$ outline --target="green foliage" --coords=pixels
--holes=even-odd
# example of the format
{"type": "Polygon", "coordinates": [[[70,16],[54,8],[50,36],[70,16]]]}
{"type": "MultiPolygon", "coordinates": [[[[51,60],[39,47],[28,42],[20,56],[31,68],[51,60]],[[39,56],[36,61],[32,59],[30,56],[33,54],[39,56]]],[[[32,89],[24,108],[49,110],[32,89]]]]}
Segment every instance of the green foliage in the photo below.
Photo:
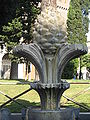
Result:
{"type": "Polygon", "coordinates": [[[16,0],[0,0],[0,35],[2,31],[2,27],[3,25],[7,25],[8,22],[12,22],[10,21],[15,18],[15,14],[16,10],[15,11],[16,7],[16,0]]]}
{"type": "Polygon", "coordinates": [[[86,10],[86,2],[81,2],[81,0],[71,0],[70,5],[68,16],[67,25],[68,40],[69,43],[84,43],[85,44],[87,39],[86,35],[88,27],[88,19],[85,19],[88,17],[84,17],[85,15],[83,11],[84,11],[84,8],[85,8],[86,10]],[[83,9],[83,5],[84,7],[83,9]]]}
{"type": "Polygon", "coordinates": [[[85,32],[86,34],[88,31],[88,27],[89,23],[88,20],[89,22],[88,15],[88,11],[90,8],[90,0],[80,0],[81,9],[83,14],[83,24],[85,32]]]}
{"type": "Polygon", "coordinates": [[[4,6],[4,5],[6,2],[6,10],[5,8],[3,12],[2,10],[2,12],[4,16],[2,17],[4,20],[6,11],[9,11],[9,14],[7,14],[8,18],[7,20],[5,19],[7,21],[2,20],[4,21],[1,25],[2,27],[0,35],[0,39],[4,41],[5,41],[8,51],[9,51],[15,46],[20,43],[19,42],[20,38],[23,37],[25,41],[25,42],[30,43],[32,39],[32,27],[37,15],[38,13],[39,15],[40,10],[37,6],[37,4],[38,0],[30,0],[32,1],[28,0],[9,0],[8,2],[5,0],[5,2],[3,2],[2,2],[0,6],[4,6]],[[12,3],[12,7],[11,5],[12,3]]]}
{"type": "Polygon", "coordinates": [[[77,58],[75,59],[74,59],[68,63],[67,64],[65,68],[64,69],[62,76],[62,78],[67,79],[65,78],[69,79],[72,79],[75,74],[76,76],[78,65],[79,67],[79,62],[77,58]]]}
{"type": "Polygon", "coordinates": [[[90,72],[90,54],[87,54],[81,57],[81,67],[85,66],[86,68],[87,66],[87,70],[88,68],[90,72]]]}
{"type": "Polygon", "coordinates": [[[0,3],[0,11],[1,9],[0,14],[1,12],[0,17],[0,40],[4,41],[7,48],[7,52],[9,52],[9,57],[10,57],[12,62],[26,61],[25,60],[24,58],[23,60],[18,58],[14,56],[13,55],[11,52],[13,47],[19,44],[21,42],[19,41],[22,36],[25,43],[30,43],[32,40],[32,27],[35,20],[37,16],[38,13],[39,15],[40,10],[37,5],[37,2],[38,4],[39,0],[7,0],[9,1],[5,0],[1,2],[0,3]]]}
{"type": "Polygon", "coordinates": [[[8,51],[9,51],[15,46],[19,43],[19,40],[22,35],[22,25],[20,21],[20,18],[16,18],[14,19],[13,19],[11,23],[9,22],[8,21],[8,26],[3,25],[5,26],[3,26],[3,30],[2,30],[4,34],[2,35],[0,35],[0,40],[1,38],[4,42],[5,41],[8,51]]]}
{"type": "Polygon", "coordinates": [[[18,9],[17,11],[19,12],[17,12],[18,16],[21,16],[21,22],[23,26],[23,32],[22,30],[23,35],[22,35],[28,44],[29,43],[30,43],[32,39],[32,27],[35,20],[37,16],[38,13],[39,15],[40,10],[37,6],[37,0],[36,1],[30,0],[32,1],[28,0],[19,0],[18,9]]]}
{"type": "MultiPolygon", "coordinates": [[[[86,40],[87,40],[86,34],[88,31],[88,23],[89,25],[88,16],[88,10],[90,7],[90,0],[71,0],[70,5],[69,11],[68,13],[67,28],[68,38],[68,42],[72,44],[77,43],[86,44],[86,40]]],[[[64,70],[63,75],[64,78],[72,78],[74,73],[75,75],[76,73],[76,71],[78,66],[77,62],[76,61],[72,61],[68,63],[64,70]],[[76,63],[77,65],[75,65],[76,63]]],[[[86,64],[86,62],[82,62],[84,63],[82,65],[86,64]]]]}
{"type": "Polygon", "coordinates": [[[79,61],[77,57],[76,59],[74,59],[71,61],[74,65],[74,74],[76,74],[77,70],[77,69],[79,66],[79,61]]]}
{"type": "Polygon", "coordinates": [[[88,14],[88,9],[90,9],[90,0],[80,0],[81,9],[82,9],[84,15],[87,16],[88,14]]]}

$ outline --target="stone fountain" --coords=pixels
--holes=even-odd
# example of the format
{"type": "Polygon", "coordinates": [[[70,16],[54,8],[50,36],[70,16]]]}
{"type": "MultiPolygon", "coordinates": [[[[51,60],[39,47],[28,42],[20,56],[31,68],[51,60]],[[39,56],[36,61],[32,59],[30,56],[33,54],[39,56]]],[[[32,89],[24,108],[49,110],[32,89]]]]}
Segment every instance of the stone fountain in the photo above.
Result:
{"type": "Polygon", "coordinates": [[[60,99],[64,91],[68,89],[71,86],[66,81],[62,81],[61,78],[62,73],[65,66],[70,60],[79,56],[87,53],[87,47],[81,44],[69,44],[66,42],[67,38],[66,26],[67,16],[70,0],[42,0],[41,5],[41,13],[37,16],[37,20],[35,22],[33,30],[33,43],[26,45],[27,44],[16,46],[14,49],[14,54],[18,55],[22,57],[25,57],[26,59],[34,64],[39,74],[40,81],[32,83],[30,85],[33,89],[37,91],[40,97],[41,103],[41,109],[28,109],[26,114],[27,114],[26,120],[75,120],[75,115],[73,109],[67,108],[61,109],[60,104],[60,99]]]}

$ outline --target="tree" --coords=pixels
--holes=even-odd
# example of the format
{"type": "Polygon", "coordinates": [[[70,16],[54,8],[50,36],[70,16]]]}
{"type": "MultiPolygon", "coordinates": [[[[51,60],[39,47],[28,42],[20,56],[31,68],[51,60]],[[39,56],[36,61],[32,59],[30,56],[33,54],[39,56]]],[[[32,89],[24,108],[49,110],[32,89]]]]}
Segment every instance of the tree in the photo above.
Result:
{"type": "Polygon", "coordinates": [[[86,36],[85,30],[83,24],[83,19],[82,8],[80,4],[80,0],[71,0],[70,5],[68,16],[67,25],[68,40],[69,43],[84,43],[85,44],[87,39],[86,36]]]}
{"type": "Polygon", "coordinates": [[[83,16],[83,26],[86,34],[88,31],[89,22],[88,15],[88,11],[90,8],[90,0],[80,0],[80,3],[83,16]]]}
{"type": "Polygon", "coordinates": [[[8,50],[10,51],[12,48],[13,47],[20,43],[19,42],[20,38],[23,37],[25,41],[25,42],[30,43],[32,39],[32,27],[38,13],[39,15],[40,11],[40,10],[37,5],[39,1],[40,0],[7,0],[9,1],[5,0],[1,2],[0,6],[1,10],[0,12],[2,13],[1,16],[0,27],[1,25],[0,30],[0,40],[6,41],[5,42],[7,47],[7,51],[8,50]],[[2,9],[3,8],[5,9],[2,9]]]}
{"type": "MultiPolygon", "coordinates": [[[[11,0],[12,5],[13,5],[13,4],[17,6],[13,9],[12,6],[11,9],[9,7],[11,6],[9,5],[7,3],[7,10],[8,8],[11,13],[12,9],[14,12],[14,14],[12,18],[12,20],[10,16],[12,15],[8,15],[9,20],[8,18],[6,25],[5,23],[4,26],[3,25],[0,37],[1,40],[4,40],[7,45],[8,48],[8,45],[11,50],[13,45],[14,46],[18,44],[20,39],[21,36],[22,38],[22,35],[25,41],[26,42],[30,43],[32,39],[32,27],[37,15],[38,13],[39,15],[39,11],[40,11],[37,6],[37,1],[31,0],[33,1],[27,0],[17,0],[19,1],[15,0],[16,1],[11,0]]],[[[4,11],[3,15],[5,13],[4,11]]]]}
{"type": "MultiPolygon", "coordinates": [[[[10,54],[9,55],[11,58],[11,60],[14,60],[14,64],[15,66],[15,61],[17,58],[13,56],[10,52],[11,52],[12,48],[18,44],[19,44],[19,41],[22,36],[23,38],[23,40],[28,43],[30,43],[32,40],[32,27],[37,15],[37,13],[38,15],[40,10],[37,5],[37,4],[39,0],[30,0],[32,1],[28,0],[7,0],[9,1],[4,0],[4,2],[1,2],[0,6],[2,6],[4,7],[5,4],[5,8],[4,11],[2,10],[3,15],[2,19],[4,19],[5,18],[5,21],[4,22],[0,24],[1,25],[0,40],[6,41],[5,42],[7,49],[7,50],[10,54]],[[5,17],[6,17],[5,14],[8,11],[7,15],[7,19],[5,17]]],[[[12,71],[11,73],[13,73],[12,71]]],[[[13,62],[12,63],[13,65],[13,62]]]]}
{"type": "Polygon", "coordinates": [[[2,26],[5,25],[7,25],[7,23],[12,21],[12,19],[14,19],[16,14],[16,10],[17,4],[16,6],[17,2],[16,1],[18,0],[10,0],[6,1],[8,0],[2,0],[4,1],[0,0],[0,35],[2,31],[2,26]]]}
{"type": "Polygon", "coordinates": [[[79,66],[79,62],[77,58],[75,59],[74,59],[68,63],[67,64],[65,68],[64,69],[62,76],[62,78],[67,79],[72,79],[74,76],[75,75],[77,74],[77,69],[79,66]]]}
{"type": "Polygon", "coordinates": [[[81,67],[85,66],[90,72],[90,54],[85,54],[87,55],[82,56],[81,63],[81,67]]]}
{"type": "Polygon", "coordinates": [[[19,42],[20,38],[22,35],[22,25],[20,21],[20,18],[16,18],[14,19],[13,19],[11,23],[9,22],[8,21],[8,26],[6,26],[4,25],[2,30],[3,34],[4,35],[0,35],[0,38],[4,41],[5,41],[8,52],[10,52],[14,46],[16,46],[19,42]]]}
{"type": "MultiPolygon", "coordinates": [[[[88,17],[88,10],[90,7],[90,0],[71,0],[70,5],[69,11],[68,14],[67,26],[68,42],[72,44],[75,43],[79,43],[79,44],[81,43],[86,44],[86,40],[87,40],[86,34],[88,31],[88,22],[89,24],[88,17]]],[[[64,70],[63,77],[65,77],[65,74],[69,75],[67,77],[67,79],[70,75],[72,79],[73,75],[73,74],[77,74],[75,73],[77,68],[74,66],[76,66],[75,63],[76,65],[76,60],[72,61],[70,61],[67,65],[64,70]],[[74,72],[73,68],[75,67],[75,72],[74,72]],[[68,72],[66,74],[66,70],[70,72],[68,72]],[[71,73],[71,75],[68,74],[71,73]]],[[[80,79],[81,77],[81,69],[80,71],[80,79]]],[[[77,66],[78,68],[78,65],[77,66]]]]}
{"type": "Polygon", "coordinates": [[[32,42],[32,31],[33,23],[34,23],[37,16],[38,13],[39,15],[40,11],[40,10],[37,5],[38,5],[38,1],[40,0],[30,0],[32,1],[28,0],[19,0],[18,7],[18,12],[17,12],[19,17],[21,17],[21,22],[23,26],[22,33],[22,35],[26,42],[28,43],[32,42]]]}

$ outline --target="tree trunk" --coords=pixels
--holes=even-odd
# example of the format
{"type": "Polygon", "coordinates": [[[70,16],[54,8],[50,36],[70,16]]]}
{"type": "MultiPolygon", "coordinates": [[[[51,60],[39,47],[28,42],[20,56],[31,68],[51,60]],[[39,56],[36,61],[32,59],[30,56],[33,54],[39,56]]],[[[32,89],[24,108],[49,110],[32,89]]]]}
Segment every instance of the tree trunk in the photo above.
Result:
{"type": "Polygon", "coordinates": [[[81,66],[81,56],[80,58],[80,68],[79,75],[79,79],[83,78],[82,77],[81,66]]]}

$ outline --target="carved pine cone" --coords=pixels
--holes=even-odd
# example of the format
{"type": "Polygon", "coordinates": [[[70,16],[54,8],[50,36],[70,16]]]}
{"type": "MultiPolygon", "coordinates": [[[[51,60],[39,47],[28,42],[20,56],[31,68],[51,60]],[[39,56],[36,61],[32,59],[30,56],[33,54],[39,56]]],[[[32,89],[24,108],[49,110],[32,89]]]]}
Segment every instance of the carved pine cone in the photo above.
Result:
{"type": "Polygon", "coordinates": [[[55,52],[58,47],[58,45],[59,47],[61,43],[65,43],[66,41],[66,27],[65,18],[63,18],[58,10],[59,9],[54,8],[50,6],[51,7],[48,7],[42,11],[40,15],[39,14],[35,23],[33,35],[33,41],[39,44],[39,45],[44,51],[45,52],[50,52],[52,49],[52,52],[55,52]]]}

